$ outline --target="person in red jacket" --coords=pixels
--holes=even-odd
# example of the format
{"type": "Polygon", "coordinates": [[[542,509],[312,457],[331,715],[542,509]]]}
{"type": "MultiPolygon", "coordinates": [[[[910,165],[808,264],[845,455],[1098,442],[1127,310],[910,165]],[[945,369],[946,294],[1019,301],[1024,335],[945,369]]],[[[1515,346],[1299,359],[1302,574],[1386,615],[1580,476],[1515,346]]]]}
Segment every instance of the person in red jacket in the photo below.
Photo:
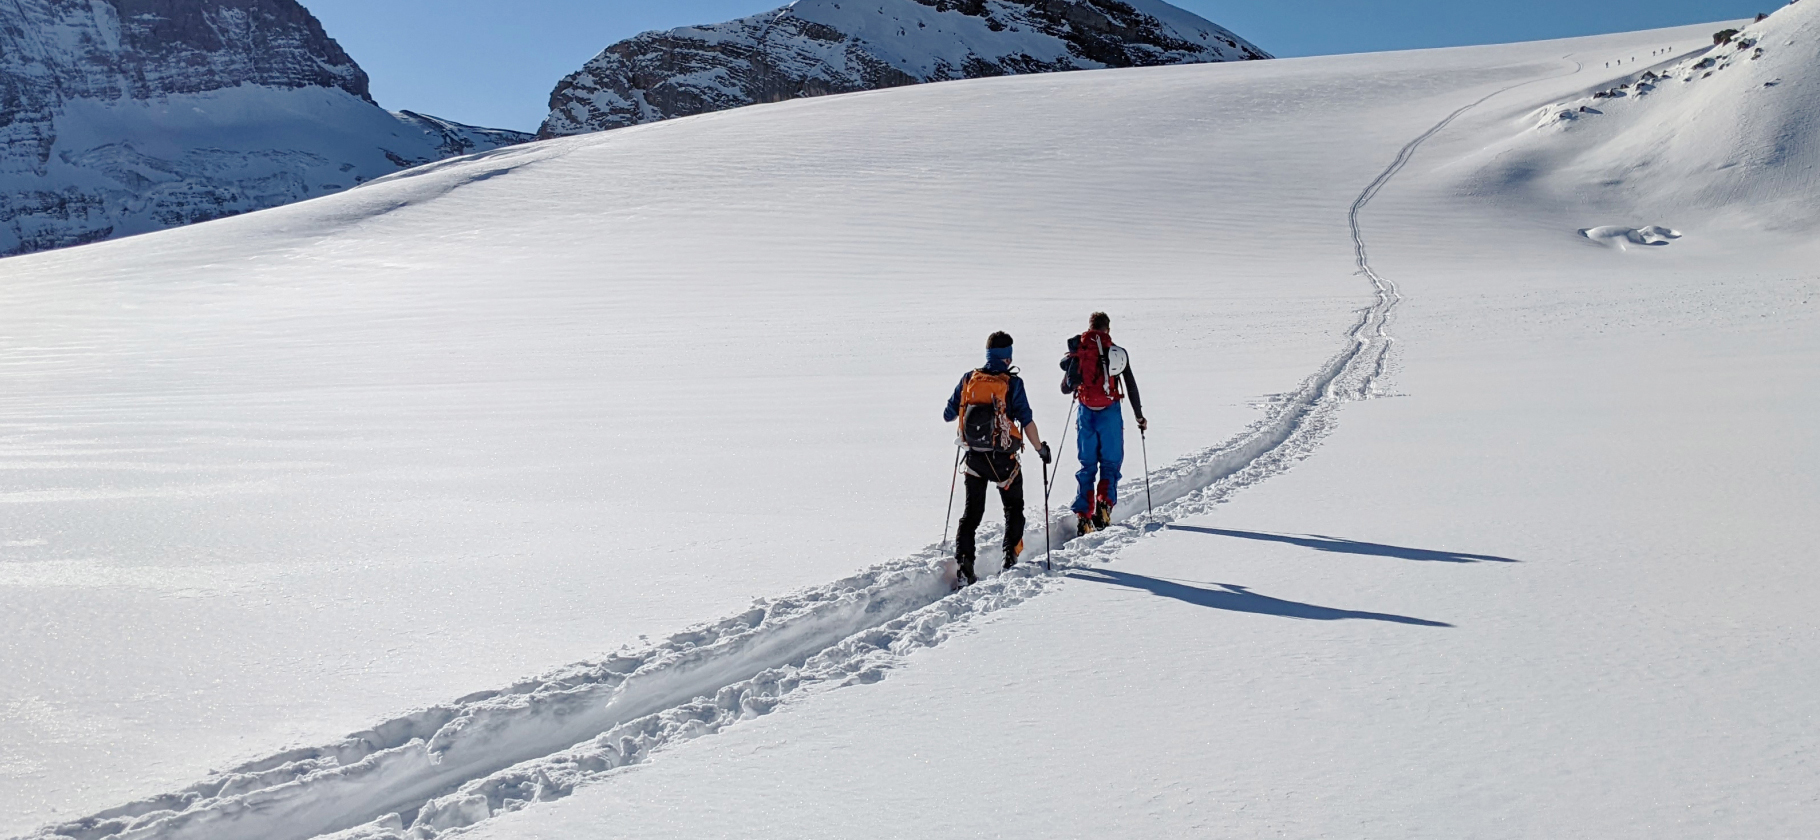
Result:
{"type": "Polygon", "coordinates": [[[1064,393],[1072,393],[1078,401],[1078,493],[1071,509],[1077,514],[1077,533],[1083,534],[1110,524],[1112,509],[1117,504],[1117,489],[1123,458],[1123,424],[1121,402],[1129,396],[1140,431],[1148,431],[1136,382],[1126,351],[1114,344],[1109,333],[1110,319],[1104,311],[1091,314],[1088,331],[1068,341],[1068,354],[1061,363],[1066,373],[1062,388],[1064,393]]]}

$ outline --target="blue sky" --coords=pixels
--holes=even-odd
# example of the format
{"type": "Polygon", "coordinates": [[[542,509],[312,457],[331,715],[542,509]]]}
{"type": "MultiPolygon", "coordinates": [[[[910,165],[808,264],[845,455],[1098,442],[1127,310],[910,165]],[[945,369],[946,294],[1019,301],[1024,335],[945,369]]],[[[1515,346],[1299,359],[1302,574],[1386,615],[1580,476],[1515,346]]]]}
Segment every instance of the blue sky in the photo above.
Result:
{"type": "MultiPolygon", "coordinates": [[[[730,19],[781,6],[786,0],[301,0],[372,77],[374,97],[387,108],[413,110],[479,125],[534,131],[545,115],[548,96],[555,84],[609,44],[642,31],[730,19]]],[[[1507,42],[1636,30],[1733,19],[1773,10],[1785,0],[1650,0],[1646,2],[1588,3],[1583,0],[1530,0],[1520,3],[1456,0],[1175,0],[1175,4],[1229,28],[1273,54],[1285,57],[1507,42]]]]}

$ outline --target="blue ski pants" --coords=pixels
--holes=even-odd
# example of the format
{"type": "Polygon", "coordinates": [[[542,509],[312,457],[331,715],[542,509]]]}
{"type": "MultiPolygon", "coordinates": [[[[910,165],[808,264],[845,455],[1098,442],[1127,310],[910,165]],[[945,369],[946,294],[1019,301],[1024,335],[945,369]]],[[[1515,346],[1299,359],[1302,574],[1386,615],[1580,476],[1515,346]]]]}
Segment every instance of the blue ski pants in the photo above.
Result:
{"type": "Polygon", "coordinates": [[[1122,403],[1115,403],[1107,408],[1095,410],[1082,405],[1078,407],[1078,456],[1081,469],[1076,473],[1078,492],[1072,508],[1076,513],[1091,514],[1096,485],[1103,482],[1107,488],[1104,494],[1109,504],[1116,504],[1123,454],[1123,436],[1122,403]]]}

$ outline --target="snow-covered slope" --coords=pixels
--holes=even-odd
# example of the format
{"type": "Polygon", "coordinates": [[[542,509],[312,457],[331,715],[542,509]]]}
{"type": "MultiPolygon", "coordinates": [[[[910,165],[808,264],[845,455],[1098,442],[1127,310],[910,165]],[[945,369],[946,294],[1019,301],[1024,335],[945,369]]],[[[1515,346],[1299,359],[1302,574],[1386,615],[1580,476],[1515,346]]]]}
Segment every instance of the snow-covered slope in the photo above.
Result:
{"type": "MultiPolygon", "coordinates": [[[[1759,225],[1680,178],[1633,176],[1661,205],[1575,205],[1541,189],[1489,190],[1486,169],[1521,145],[1547,170],[1581,154],[1572,134],[1536,132],[1539,110],[1621,84],[1638,54],[1704,58],[1714,26],[1499,47],[984,79],[789,102],[505,149],[417,169],[318,200],[138,238],[8,260],[0,313],[0,803],[0,834],[102,838],[466,838],[968,836],[1804,837],[1820,780],[1820,621],[1815,615],[1820,399],[1820,244],[1800,231],[1759,225]],[[1033,568],[1045,535],[1032,529],[1025,567],[950,596],[941,533],[954,437],[938,408],[994,328],[1012,331],[1045,436],[1061,439],[1067,402],[1048,377],[1063,342],[1095,308],[1107,310],[1143,381],[1151,438],[1130,441],[1121,525],[1058,549],[1054,575],[1033,568]],[[1581,229],[1674,229],[1666,246],[1600,248],[1581,229]]],[[[1704,144],[1757,104],[1717,102],[1680,136],[1704,144]]],[[[1733,184],[1738,195],[1778,196],[1801,173],[1755,166],[1733,184]]],[[[1809,0],[1772,20],[1808,21],[1809,0]]]]}
{"type": "Polygon", "coordinates": [[[644,34],[611,46],[557,86],[540,137],[567,136],[760,103],[945,80],[1068,70],[1263,59],[1267,54],[1225,29],[1160,0],[797,0],[782,8],[725,23],[644,34]]]}
{"type": "Polygon", "coordinates": [[[1532,115],[1534,128],[1484,150],[1479,187],[1489,196],[1525,195],[1556,207],[1573,207],[1621,215],[1640,212],[1656,220],[1693,211],[1723,211],[1729,225],[1798,231],[1820,227],[1820,37],[1820,2],[1802,0],[1742,29],[1721,46],[1693,51],[1622,57],[1622,76],[1541,108],[1532,115]]]}
{"type": "Polygon", "coordinates": [[[371,102],[364,73],[295,0],[214,0],[157,4],[138,0],[25,0],[0,7],[0,196],[0,255],[23,253],[161,229],[284,204],[341,190],[408,166],[527,140],[524,134],[468,127],[414,114],[389,114],[371,102]]]}

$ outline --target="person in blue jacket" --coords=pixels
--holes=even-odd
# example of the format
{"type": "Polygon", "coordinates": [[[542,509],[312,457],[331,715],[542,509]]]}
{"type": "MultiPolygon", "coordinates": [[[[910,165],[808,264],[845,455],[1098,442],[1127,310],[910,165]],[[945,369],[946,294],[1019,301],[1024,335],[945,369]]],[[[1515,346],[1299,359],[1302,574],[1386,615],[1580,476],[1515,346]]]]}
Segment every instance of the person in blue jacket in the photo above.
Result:
{"type": "Polygon", "coordinates": [[[1014,567],[1022,551],[1025,525],[1023,483],[1018,455],[1028,438],[1045,465],[1053,459],[1035,424],[1024,384],[1012,364],[1013,338],[1002,331],[993,333],[987,341],[987,365],[964,375],[944,409],[944,421],[958,423],[960,443],[966,450],[964,461],[966,500],[956,542],[956,557],[963,583],[975,583],[975,535],[984,515],[986,485],[990,481],[998,486],[1005,516],[1004,569],[1014,567]]]}

